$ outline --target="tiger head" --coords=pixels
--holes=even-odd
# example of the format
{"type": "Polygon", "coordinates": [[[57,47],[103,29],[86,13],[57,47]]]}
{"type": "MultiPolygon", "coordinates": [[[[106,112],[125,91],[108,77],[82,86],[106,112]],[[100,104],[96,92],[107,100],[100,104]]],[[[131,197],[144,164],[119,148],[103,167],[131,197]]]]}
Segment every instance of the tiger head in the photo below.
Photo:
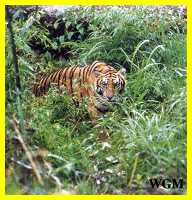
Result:
{"type": "Polygon", "coordinates": [[[95,80],[96,103],[97,108],[101,110],[102,111],[106,111],[108,110],[108,106],[111,102],[113,104],[118,102],[119,100],[119,94],[120,94],[124,91],[125,85],[125,81],[124,77],[125,73],[125,69],[123,68],[118,71],[112,67],[108,65],[104,64],[97,67],[94,71],[96,79],[95,80]]]}

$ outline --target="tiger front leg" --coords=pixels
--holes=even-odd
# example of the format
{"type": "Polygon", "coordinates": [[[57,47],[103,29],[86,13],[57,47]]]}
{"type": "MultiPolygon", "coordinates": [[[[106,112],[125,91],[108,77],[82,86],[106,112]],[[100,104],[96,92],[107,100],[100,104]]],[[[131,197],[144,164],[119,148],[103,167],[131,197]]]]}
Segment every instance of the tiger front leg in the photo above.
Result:
{"type": "Polygon", "coordinates": [[[96,122],[96,121],[99,117],[101,114],[101,112],[97,109],[95,105],[95,101],[92,99],[91,98],[88,104],[88,109],[87,109],[89,113],[90,119],[91,117],[92,122],[96,122]]]}

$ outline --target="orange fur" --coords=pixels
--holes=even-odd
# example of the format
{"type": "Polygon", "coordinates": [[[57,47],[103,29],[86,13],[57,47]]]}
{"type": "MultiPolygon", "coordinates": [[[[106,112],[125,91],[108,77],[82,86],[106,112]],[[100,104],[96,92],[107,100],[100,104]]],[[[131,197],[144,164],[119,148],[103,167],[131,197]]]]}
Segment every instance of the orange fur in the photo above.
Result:
{"type": "Polygon", "coordinates": [[[115,97],[116,89],[115,82],[119,81],[119,87],[118,85],[119,90],[124,90],[125,82],[122,74],[112,67],[103,62],[95,61],[91,65],[87,65],[83,67],[77,66],[73,66],[66,68],[58,69],[58,70],[47,75],[42,75],[38,78],[37,83],[34,84],[33,89],[33,93],[37,96],[41,96],[45,94],[48,90],[51,84],[57,85],[60,88],[64,87],[69,95],[75,96],[80,102],[83,97],[89,97],[88,110],[92,119],[95,119],[99,114],[103,112],[99,103],[97,103],[97,98],[104,99],[109,99],[115,97]],[[106,83],[101,82],[104,80],[106,83]],[[97,94],[99,90],[99,95],[97,94]]]}

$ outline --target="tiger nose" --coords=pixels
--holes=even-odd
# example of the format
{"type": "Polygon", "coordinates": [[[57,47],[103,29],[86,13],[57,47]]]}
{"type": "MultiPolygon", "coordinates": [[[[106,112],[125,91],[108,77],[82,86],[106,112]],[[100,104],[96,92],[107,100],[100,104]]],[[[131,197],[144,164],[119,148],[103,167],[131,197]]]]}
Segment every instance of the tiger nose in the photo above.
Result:
{"type": "Polygon", "coordinates": [[[113,98],[113,94],[109,94],[107,97],[109,101],[110,100],[113,98]]]}

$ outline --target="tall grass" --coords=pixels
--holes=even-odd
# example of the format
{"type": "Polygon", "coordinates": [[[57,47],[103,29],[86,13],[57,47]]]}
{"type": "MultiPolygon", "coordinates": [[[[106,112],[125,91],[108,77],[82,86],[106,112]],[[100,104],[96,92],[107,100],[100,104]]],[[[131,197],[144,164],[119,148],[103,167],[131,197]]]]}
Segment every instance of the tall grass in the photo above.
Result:
{"type": "MultiPolygon", "coordinates": [[[[180,178],[186,179],[186,95],[185,91],[186,67],[186,23],[183,15],[179,13],[179,8],[160,7],[154,8],[149,7],[125,8],[115,6],[98,9],[87,7],[76,10],[69,10],[64,15],[65,21],[79,27],[78,17],[74,18],[74,12],[82,19],[88,21],[88,26],[85,34],[78,39],[64,39],[65,35],[50,39],[47,27],[39,23],[44,11],[39,11],[34,19],[34,12],[25,20],[15,20],[14,23],[23,90],[23,95],[22,105],[25,129],[28,134],[23,137],[31,148],[40,167],[40,171],[46,183],[43,187],[39,185],[30,171],[20,164],[10,163],[7,169],[10,173],[7,177],[6,190],[8,194],[22,193],[33,194],[61,193],[94,194],[145,194],[150,193],[148,181],[149,177],[180,178]],[[69,96],[59,93],[56,89],[52,88],[47,95],[38,100],[33,96],[30,89],[35,77],[35,72],[40,70],[46,72],[65,65],[76,64],[87,64],[95,60],[102,60],[117,68],[125,67],[127,71],[125,92],[122,96],[122,101],[109,112],[104,115],[94,125],[90,120],[86,108],[86,101],[76,107],[69,96]],[[48,50],[44,53],[39,53],[30,46],[31,37],[35,35],[37,42],[39,37],[46,48],[53,49],[69,48],[70,56],[62,59],[53,55],[48,50]]],[[[6,128],[8,143],[7,160],[16,160],[29,165],[18,144],[13,143],[15,133],[11,127],[12,115],[16,114],[12,79],[14,75],[12,71],[12,62],[8,38],[6,40],[6,58],[8,70],[7,75],[9,82],[9,101],[6,113],[6,128]]],[[[171,190],[167,192],[185,193],[185,190],[180,191],[171,190]]]]}

